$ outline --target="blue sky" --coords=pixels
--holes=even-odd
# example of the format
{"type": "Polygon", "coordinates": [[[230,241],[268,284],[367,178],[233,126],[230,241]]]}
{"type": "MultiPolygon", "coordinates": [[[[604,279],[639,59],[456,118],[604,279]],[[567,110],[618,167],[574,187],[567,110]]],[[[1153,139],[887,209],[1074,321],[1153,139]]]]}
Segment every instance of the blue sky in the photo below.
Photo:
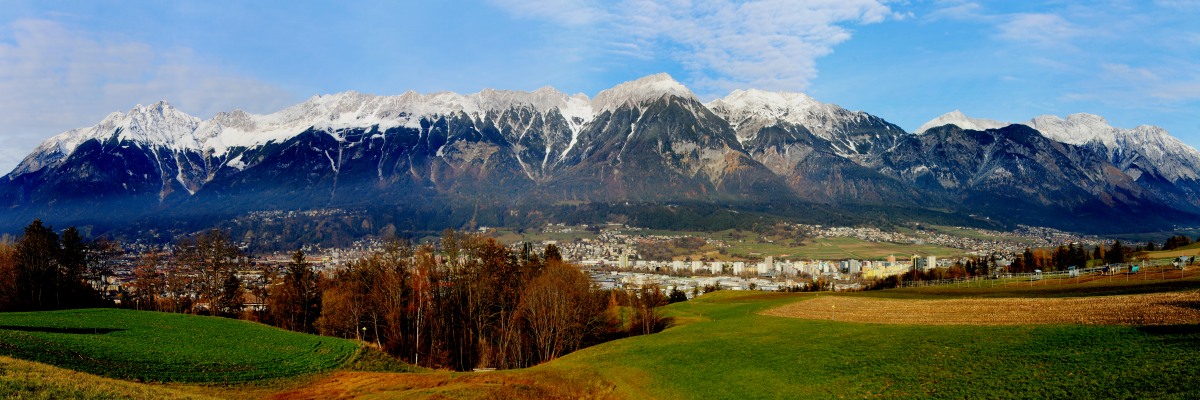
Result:
{"type": "Polygon", "coordinates": [[[201,119],[235,107],[258,113],[272,112],[314,95],[354,90],[378,95],[449,90],[468,94],[486,88],[532,90],[545,86],[593,95],[620,82],[666,71],[708,101],[739,88],[805,92],[819,100],[878,115],[911,131],[938,115],[958,109],[970,116],[1020,122],[1038,115],[1086,112],[1105,116],[1113,126],[1160,125],[1193,147],[1200,147],[1200,13],[1200,0],[1121,1],[817,0],[723,1],[545,0],[282,2],[168,1],[0,1],[0,132],[0,170],[8,171],[43,139],[71,128],[93,125],[109,113],[164,99],[201,119]]]}

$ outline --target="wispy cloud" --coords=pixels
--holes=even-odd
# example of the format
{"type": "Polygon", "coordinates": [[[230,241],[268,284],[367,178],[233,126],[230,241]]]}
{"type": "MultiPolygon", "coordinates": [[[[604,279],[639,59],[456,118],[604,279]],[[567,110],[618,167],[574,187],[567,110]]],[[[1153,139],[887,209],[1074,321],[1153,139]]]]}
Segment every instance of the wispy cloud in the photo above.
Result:
{"type": "Polygon", "coordinates": [[[206,118],[217,111],[242,108],[257,112],[273,111],[291,102],[295,97],[282,89],[226,70],[220,66],[201,59],[187,48],[157,49],[144,43],[108,38],[93,32],[78,32],[56,22],[41,20],[19,20],[1,28],[0,38],[7,37],[12,41],[0,41],[0,110],[0,125],[5,127],[5,145],[0,147],[0,170],[8,171],[41,140],[60,131],[93,124],[108,113],[127,109],[138,103],[166,100],[187,112],[206,118]]]}
{"type": "Polygon", "coordinates": [[[519,17],[542,18],[548,18],[567,25],[584,25],[596,22],[604,18],[604,11],[588,0],[491,0],[492,3],[502,7],[519,17]]]}
{"type": "Polygon", "coordinates": [[[1190,63],[1170,63],[1148,67],[1139,67],[1126,64],[1108,63],[1101,65],[1090,82],[1080,85],[1080,90],[1064,95],[1064,99],[1072,101],[1091,101],[1133,108],[1173,109],[1191,102],[1200,101],[1200,64],[1190,63]]]}
{"type": "Polygon", "coordinates": [[[907,15],[895,12],[881,0],[825,0],[803,1],[779,0],[741,1],[669,1],[627,0],[613,3],[600,1],[566,0],[544,0],[533,3],[508,0],[495,0],[495,4],[502,6],[518,16],[549,20],[567,27],[598,30],[604,34],[609,43],[604,51],[643,58],[663,55],[683,66],[690,76],[683,77],[699,94],[722,94],[733,88],[755,87],[778,90],[804,90],[818,74],[816,60],[831,53],[836,45],[851,38],[853,32],[844,25],[878,23],[891,19],[903,19],[907,15]]]}
{"type": "Polygon", "coordinates": [[[1068,45],[1073,39],[1084,35],[1085,31],[1057,14],[1039,13],[1023,13],[1009,16],[999,27],[998,37],[1005,40],[1049,48],[1059,47],[1068,45]]]}
{"type": "Polygon", "coordinates": [[[930,22],[946,19],[955,20],[976,20],[988,17],[983,10],[983,6],[975,2],[959,0],[942,0],[937,3],[931,12],[926,14],[923,19],[930,22]]]}

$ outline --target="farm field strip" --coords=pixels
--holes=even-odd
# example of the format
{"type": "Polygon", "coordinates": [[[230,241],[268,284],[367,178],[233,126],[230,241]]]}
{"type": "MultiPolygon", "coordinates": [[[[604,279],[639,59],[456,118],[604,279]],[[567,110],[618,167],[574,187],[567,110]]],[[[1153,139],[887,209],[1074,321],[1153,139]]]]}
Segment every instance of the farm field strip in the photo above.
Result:
{"type": "Polygon", "coordinates": [[[793,303],[766,311],[762,314],[781,317],[868,323],[927,325],[1017,325],[1040,324],[1129,325],[1172,325],[1200,323],[1200,292],[1181,292],[1132,295],[1071,298],[946,299],[942,300],[887,299],[840,296],[821,296],[810,300],[793,303]]]}

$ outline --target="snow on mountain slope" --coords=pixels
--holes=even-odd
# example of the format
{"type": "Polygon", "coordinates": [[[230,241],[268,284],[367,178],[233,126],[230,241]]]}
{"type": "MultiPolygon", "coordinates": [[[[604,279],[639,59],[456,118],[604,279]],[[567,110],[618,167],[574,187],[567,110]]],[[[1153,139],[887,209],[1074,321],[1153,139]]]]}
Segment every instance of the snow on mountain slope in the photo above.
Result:
{"type": "Polygon", "coordinates": [[[1051,115],[1039,116],[1024,124],[1037,130],[1050,139],[1069,144],[1080,145],[1091,142],[1097,142],[1103,144],[1107,148],[1114,149],[1119,130],[1113,127],[1103,118],[1094,114],[1078,113],[1069,115],[1065,119],[1051,115]]]}
{"type": "Polygon", "coordinates": [[[945,125],[954,125],[966,130],[974,130],[981,131],[989,129],[998,129],[1010,125],[1010,123],[995,120],[969,117],[965,115],[959,110],[955,110],[927,122],[917,129],[916,133],[920,134],[930,129],[945,125]]]}
{"type": "MultiPolygon", "coordinates": [[[[524,154],[522,160],[542,166],[564,158],[586,140],[579,135],[597,115],[629,105],[639,107],[669,96],[697,100],[690,90],[664,73],[626,82],[601,92],[591,99],[583,94],[568,95],[548,86],[531,92],[488,89],[467,95],[448,92],[421,94],[411,91],[397,96],[380,96],[350,91],[313,97],[301,103],[270,114],[252,114],[239,110],[219,113],[207,121],[188,115],[164,102],[113,113],[94,126],[66,131],[43,142],[13,170],[12,175],[28,174],[55,164],[69,157],[85,141],[115,139],[141,143],[159,152],[165,148],[172,152],[221,157],[234,148],[247,148],[285,141],[309,129],[323,130],[339,141],[346,130],[376,128],[381,131],[399,127],[422,129],[422,121],[445,117],[466,117],[478,124],[528,130],[533,120],[506,111],[519,110],[540,114],[543,121],[555,112],[566,122],[552,135],[527,140],[523,131],[509,138],[520,149],[541,152],[524,154]]],[[[806,131],[831,143],[838,154],[845,156],[863,153],[864,148],[885,149],[895,143],[891,124],[863,112],[846,110],[836,105],[821,103],[802,93],[781,93],[752,90],[738,90],[705,105],[733,127],[739,142],[748,143],[765,128],[783,124],[798,132],[806,131]]],[[[1200,153],[1157,127],[1143,126],[1132,129],[1115,129],[1099,116],[1075,113],[1064,118],[1043,115],[1025,123],[1052,140],[1079,145],[1094,143],[1102,145],[1115,166],[1151,166],[1172,182],[1181,179],[1200,180],[1200,153]]],[[[1006,122],[969,117],[955,110],[920,126],[918,134],[936,126],[952,124],[965,129],[982,130],[1006,127],[1006,122]]],[[[236,167],[238,159],[226,160],[236,167]]]]}
{"type": "Polygon", "coordinates": [[[532,92],[489,90],[467,95],[445,92],[424,95],[410,92],[397,96],[380,96],[351,92],[313,97],[304,102],[274,113],[262,115],[252,114],[239,110],[219,113],[211,119],[204,121],[186,114],[163,102],[147,107],[140,105],[126,113],[113,113],[95,126],[67,131],[45,141],[12,172],[18,175],[35,171],[69,156],[79,144],[91,139],[107,139],[120,130],[119,139],[165,147],[176,150],[193,150],[219,157],[234,147],[252,147],[286,140],[310,128],[327,131],[335,137],[344,129],[377,127],[381,131],[396,127],[421,128],[420,119],[463,113],[477,120],[484,120],[489,112],[526,106],[543,114],[556,110],[565,117],[574,132],[591,119],[593,106],[584,94],[569,96],[551,88],[543,88],[532,92]]]}
{"type": "Polygon", "coordinates": [[[1141,125],[1132,129],[1119,131],[1118,144],[1123,147],[1133,147],[1130,143],[1137,143],[1140,155],[1148,160],[1162,172],[1164,177],[1173,182],[1183,179],[1200,180],[1200,152],[1172,136],[1164,130],[1158,127],[1146,125],[1141,125]]]}
{"type": "Polygon", "coordinates": [[[666,96],[673,96],[688,99],[697,100],[696,96],[688,88],[676,81],[669,74],[661,73],[620,84],[612,88],[600,91],[591,102],[593,111],[597,114],[616,109],[624,105],[639,105],[649,102],[656,101],[666,96]]]}
{"type": "Polygon", "coordinates": [[[711,101],[707,106],[716,114],[727,120],[734,129],[740,142],[745,145],[757,142],[761,145],[768,142],[779,143],[774,139],[758,137],[763,132],[772,130],[766,128],[779,127],[792,136],[784,142],[803,141],[800,137],[809,134],[827,142],[835,152],[844,157],[852,157],[886,149],[895,144],[898,137],[906,134],[902,129],[879,118],[864,112],[847,110],[837,105],[819,102],[802,93],[772,92],[751,89],[734,91],[724,98],[711,101]]]}
{"type": "MultiPolygon", "coordinates": [[[[847,123],[862,122],[872,117],[863,111],[851,111],[834,104],[820,102],[803,93],[787,92],[770,92],[754,89],[748,90],[735,90],[724,98],[714,100],[706,105],[716,113],[726,119],[735,130],[742,131],[743,124],[762,124],[759,128],[772,125],[779,121],[803,126],[819,137],[833,141],[839,131],[847,123]]],[[[744,142],[752,137],[738,137],[744,142]]]]}
{"type": "MultiPolygon", "coordinates": [[[[1103,117],[1085,113],[1076,113],[1063,118],[1052,115],[1039,116],[1021,124],[1034,128],[1047,138],[1063,143],[1081,146],[1090,144],[1102,147],[1111,163],[1123,169],[1137,180],[1143,172],[1134,167],[1142,159],[1165,178],[1173,183],[1181,179],[1200,180],[1200,152],[1179,140],[1160,128],[1144,125],[1131,129],[1122,129],[1111,126],[1103,117]]],[[[967,117],[957,110],[939,117],[923,125],[917,132],[921,133],[933,127],[952,124],[964,129],[978,130],[995,129],[1009,124],[999,121],[967,117]]]]}
{"type": "Polygon", "coordinates": [[[221,115],[205,123],[197,134],[204,142],[204,147],[212,150],[219,156],[232,147],[249,147],[285,140],[309,128],[328,131],[337,138],[339,130],[375,127],[382,132],[397,127],[420,129],[422,119],[438,116],[465,114],[478,121],[486,120],[489,112],[526,107],[545,115],[555,109],[570,121],[581,124],[591,119],[590,107],[580,106],[580,102],[586,102],[586,96],[580,95],[570,96],[548,87],[531,92],[508,91],[488,89],[475,94],[461,95],[456,93],[444,92],[423,95],[411,91],[398,96],[380,96],[351,92],[313,97],[302,103],[272,114],[244,116],[247,121],[229,124],[230,115],[221,115]]]}
{"type": "Polygon", "coordinates": [[[1200,180],[1200,151],[1185,144],[1162,129],[1154,126],[1142,125],[1132,129],[1122,129],[1113,127],[1101,116],[1083,113],[1068,115],[1065,119],[1051,115],[1039,116],[1025,124],[1037,130],[1050,139],[1065,143],[1079,145],[1094,143],[1101,145],[1107,150],[1109,157],[1115,165],[1122,166],[1140,158],[1149,162],[1163,177],[1172,182],[1182,179],[1200,180]]]}
{"type": "Polygon", "coordinates": [[[592,101],[584,94],[569,95],[548,87],[529,92],[486,89],[477,93],[464,95],[448,92],[421,94],[412,91],[396,96],[378,96],[351,91],[330,95],[314,96],[299,104],[271,114],[257,115],[238,110],[220,113],[206,121],[185,114],[162,101],[148,107],[139,106],[127,113],[114,113],[96,126],[68,131],[46,140],[13,172],[19,174],[31,172],[70,155],[79,144],[90,139],[105,139],[121,128],[121,138],[181,150],[196,150],[219,157],[235,147],[247,148],[286,140],[310,128],[327,131],[336,138],[343,129],[376,127],[381,131],[397,127],[420,129],[422,118],[465,114],[477,121],[488,119],[490,112],[526,107],[545,115],[555,110],[563,116],[572,132],[571,140],[564,153],[577,143],[579,130],[598,113],[628,104],[639,104],[660,99],[667,95],[696,99],[692,92],[666,74],[658,74],[621,84],[601,92],[592,101]]]}
{"type": "Polygon", "coordinates": [[[200,147],[192,134],[202,121],[177,109],[162,101],[149,106],[137,105],[126,113],[116,112],[110,114],[98,124],[91,127],[74,129],[54,136],[42,143],[14,169],[13,174],[18,175],[33,172],[69,157],[80,144],[92,139],[104,141],[117,135],[117,139],[161,146],[176,151],[196,150],[200,147]]]}
{"type": "Polygon", "coordinates": [[[826,139],[831,139],[827,124],[820,122],[828,118],[819,118],[830,115],[841,108],[833,105],[821,103],[802,93],[778,92],[770,92],[754,89],[748,90],[735,90],[724,98],[714,100],[705,105],[716,113],[726,119],[739,134],[738,140],[743,142],[753,139],[752,135],[757,133],[761,128],[772,126],[781,121],[804,126],[817,135],[826,139]]]}

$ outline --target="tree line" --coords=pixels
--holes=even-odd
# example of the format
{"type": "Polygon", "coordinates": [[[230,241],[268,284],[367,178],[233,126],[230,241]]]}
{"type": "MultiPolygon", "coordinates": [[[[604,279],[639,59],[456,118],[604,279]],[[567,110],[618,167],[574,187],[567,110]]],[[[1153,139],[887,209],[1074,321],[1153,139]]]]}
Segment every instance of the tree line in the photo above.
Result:
{"type": "Polygon", "coordinates": [[[0,311],[28,311],[99,306],[104,304],[98,288],[87,284],[89,280],[102,281],[108,270],[108,264],[120,249],[107,240],[85,241],[76,228],[70,227],[62,231],[61,235],[39,220],[35,220],[25,227],[21,236],[13,243],[0,243],[0,311]]]}
{"type": "MultiPolygon", "coordinates": [[[[923,270],[913,269],[902,274],[872,281],[867,287],[872,290],[898,287],[905,281],[931,281],[947,279],[959,279],[980,276],[989,276],[1001,273],[1031,273],[1037,271],[1062,271],[1073,267],[1081,269],[1091,266],[1126,263],[1135,258],[1138,253],[1155,250],[1154,242],[1148,243],[1143,246],[1128,246],[1116,239],[1111,245],[1100,245],[1089,248],[1079,244],[1060,245],[1052,249],[1033,249],[1027,248],[1021,253],[1011,255],[1011,262],[1003,267],[995,254],[983,257],[968,257],[948,267],[923,270]]],[[[1174,244],[1178,247],[1188,244],[1185,237],[1168,239],[1167,246],[1174,244]]]]}
{"type": "Polygon", "coordinates": [[[587,345],[630,335],[653,333],[664,328],[669,321],[658,314],[657,307],[668,304],[668,296],[655,285],[634,291],[599,291],[579,268],[564,261],[553,244],[540,253],[527,244],[514,250],[488,237],[446,230],[437,244],[414,245],[393,239],[379,251],[350,262],[335,273],[318,273],[300,250],[293,253],[291,261],[278,273],[264,268],[266,286],[248,290],[235,272],[247,270],[247,258],[222,231],[215,230],[176,242],[170,258],[154,252],[143,254],[134,274],[128,306],[141,309],[240,317],[296,331],[363,340],[407,362],[428,367],[467,370],[474,368],[519,368],[548,361],[587,345]],[[265,305],[265,309],[243,309],[243,298],[254,298],[265,305]]]}
{"type": "Polygon", "coordinates": [[[463,370],[482,367],[520,368],[551,360],[581,347],[626,335],[652,333],[663,328],[666,321],[655,310],[668,302],[667,297],[657,286],[633,292],[595,290],[588,276],[577,267],[563,261],[556,246],[550,245],[540,254],[527,244],[514,251],[489,237],[445,231],[437,248],[431,244],[417,246],[393,241],[381,251],[354,262],[330,278],[321,297],[320,315],[309,328],[330,336],[352,337],[375,343],[383,350],[416,365],[463,370]],[[622,310],[628,310],[629,318],[622,319],[622,310]]]}
{"type": "MultiPolygon", "coordinates": [[[[125,292],[120,294],[121,306],[137,309],[243,318],[296,331],[363,340],[409,363],[428,367],[467,370],[474,368],[520,368],[551,360],[582,347],[620,337],[658,332],[670,322],[656,308],[686,298],[680,291],[668,294],[654,285],[635,290],[597,290],[583,271],[564,260],[553,244],[538,253],[529,244],[513,249],[485,236],[446,230],[437,244],[414,245],[392,239],[380,250],[351,262],[332,273],[318,272],[298,249],[283,269],[261,268],[251,265],[250,257],[221,230],[212,230],[177,240],[168,252],[148,251],[138,256],[125,292]],[[263,284],[249,285],[243,279],[254,279],[263,284]],[[264,307],[247,307],[247,300],[264,307]]],[[[0,243],[0,302],[0,310],[15,311],[111,306],[101,295],[120,247],[106,240],[85,241],[73,226],[60,234],[36,219],[14,243],[0,243]]]]}

